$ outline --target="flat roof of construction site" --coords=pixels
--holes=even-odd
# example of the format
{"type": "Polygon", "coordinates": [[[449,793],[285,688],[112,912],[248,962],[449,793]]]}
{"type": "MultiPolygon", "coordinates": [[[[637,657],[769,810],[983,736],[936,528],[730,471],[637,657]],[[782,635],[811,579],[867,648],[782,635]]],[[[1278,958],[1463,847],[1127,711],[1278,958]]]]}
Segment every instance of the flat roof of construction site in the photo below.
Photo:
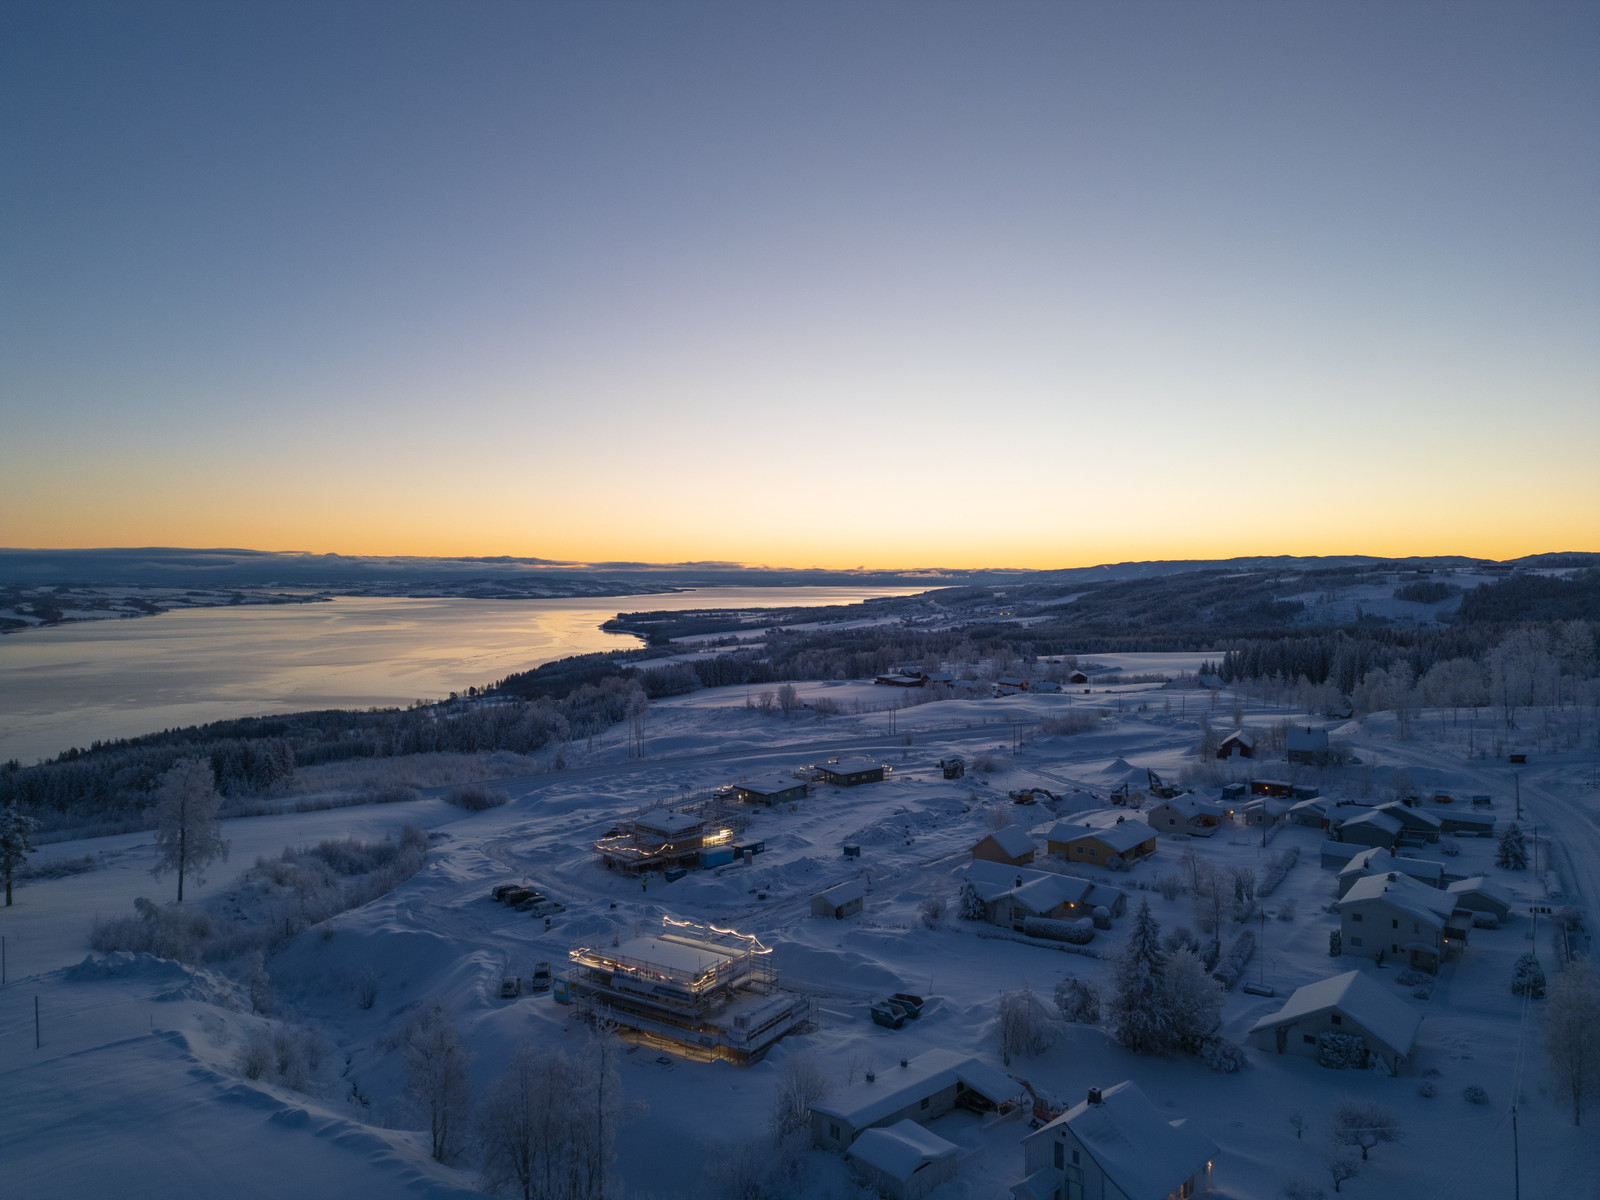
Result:
{"type": "Polygon", "coordinates": [[[637,937],[623,942],[611,951],[611,957],[644,963],[670,970],[696,975],[731,961],[735,956],[679,942],[647,937],[637,937]]]}
{"type": "Polygon", "coordinates": [[[738,789],[755,794],[762,795],[775,794],[805,786],[804,782],[785,772],[776,771],[754,777],[734,785],[738,789]]]}
{"type": "Polygon", "coordinates": [[[682,833],[699,827],[705,823],[703,818],[671,810],[660,810],[636,818],[635,822],[637,826],[668,834],[682,833]]]}

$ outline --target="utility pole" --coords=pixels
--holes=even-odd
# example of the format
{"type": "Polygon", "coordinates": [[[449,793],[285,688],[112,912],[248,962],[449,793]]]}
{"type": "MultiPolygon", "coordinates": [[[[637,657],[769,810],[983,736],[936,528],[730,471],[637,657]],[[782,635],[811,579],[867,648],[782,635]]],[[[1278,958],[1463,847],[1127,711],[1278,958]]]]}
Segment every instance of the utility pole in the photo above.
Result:
{"type": "Polygon", "coordinates": [[[1514,1200],[1520,1200],[1520,1157],[1517,1122],[1517,1104],[1515,1095],[1513,1095],[1511,1110],[1513,1141],[1514,1167],[1514,1200]]]}

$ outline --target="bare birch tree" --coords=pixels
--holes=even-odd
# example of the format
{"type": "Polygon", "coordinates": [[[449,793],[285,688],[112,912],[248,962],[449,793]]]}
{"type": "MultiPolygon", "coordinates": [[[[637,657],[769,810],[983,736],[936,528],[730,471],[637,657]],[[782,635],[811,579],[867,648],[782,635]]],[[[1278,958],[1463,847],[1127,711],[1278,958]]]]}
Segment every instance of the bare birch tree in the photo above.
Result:
{"type": "Polygon", "coordinates": [[[151,872],[158,878],[165,874],[176,873],[178,881],[177,900],[182,903],[186,875],[197,884],[204,883],[204,868],[215,859],[227,860],[229,845],[222,837],[217,815],[220,797],[216,791],[211,765],[202,758],[180,759],[163,775],[158,793],[156,844],[159,859],[151,872]]]}

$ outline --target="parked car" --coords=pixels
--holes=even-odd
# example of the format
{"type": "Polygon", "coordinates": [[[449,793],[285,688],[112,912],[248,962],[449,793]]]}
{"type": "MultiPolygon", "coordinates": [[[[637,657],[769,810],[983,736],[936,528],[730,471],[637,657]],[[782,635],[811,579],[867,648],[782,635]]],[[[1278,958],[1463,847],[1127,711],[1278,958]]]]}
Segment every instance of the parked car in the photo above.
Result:
{"type": "Polygon", "coordinates": [[[530,982],[530,990],[536,992],[542,992],[550,989],[552,980],[551,962],[542,961],[537,963],[530,982]]]}
{"type": "Polygon", "coordinates": [[[518,977],[512,976],[503,978],[501,989],[501,999],[516,999],[521,993],[521,982],[518,977]]]}

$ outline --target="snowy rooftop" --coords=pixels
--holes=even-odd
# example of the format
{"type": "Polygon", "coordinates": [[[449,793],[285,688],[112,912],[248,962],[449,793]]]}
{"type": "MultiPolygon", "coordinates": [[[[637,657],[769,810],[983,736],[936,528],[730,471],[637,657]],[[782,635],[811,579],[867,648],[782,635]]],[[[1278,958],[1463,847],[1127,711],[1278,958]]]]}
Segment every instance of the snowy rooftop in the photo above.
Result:
{"type": "Polygon", "coordinates": [[[1116,889],[1077,877],[1053,872],[1010,866],[985,860],[975,860],[965,868],[965,877],[974,884],[984,902],[992,902],[1005,894],[1014,892],[1017,898],[1035,912],[1045,912],[1063,902],[1080,902],[1088,900],[1097,905],[1112,906],[1123,893],[1116,889]]]}
{"type": "Polygon", "coordinates": [[[1436,927],[1441,926],[1456,908],[1452,893],[1427,886],[1398,871],[1372,874],[1356,882],[1338,903],[1342,905],[1355,902],[1382,899],[1436,927]]]}
{"type": "Polygon", "coordinates": [[[1021,1088],[998,1070],[976,1058],[943,1049],[934,1049],[910,1059],[905,1067],[895,1066],[882,1070],[874,1081],[857,1083],[833,1097],[813,1105],[813,1111],[847,1120],[856,1130],[867,1127],[927,1096],[959,1082],[998,1104],[1016,1095],[1021,1088]]]}
{"type": "Polygon", "coordinates": [[[1396,1054],[1404,1056],[1410,1052],[1421,1017],[1419,1013],[1360,970],[1354,970],[1298,988],[1278,1012],[1261,1018],[1250,1032],[1267,1029],[1325,1011],[1336,1011],[1349,1017],[1396,1054]]]}
{"type": "Polygon", "coordinates": [[[956,1155],[960,1148],[909,1119],[904,1119],[890,1126],[867,1129],[856,1139],[847,1152],[849,1156],[874,1166],[894,1179],[905,1181],[919,1168],[927,1162],[956,1155]]]}
{"type": "Polygon", "coordinates": [[[1329,745],[1327,731],[1299,726],[1288,729],[1285,748],[1289,751],[1303,751],[1315,752],[1326,751],[1329,745]]]}
{"type": "Polygon", "coordinates": [[[1452,895],[1477,894],[1495,902],[1509,909],[1512,902],[1504,893],[1489,883],[1485,876],[1473,876],[1449,884],[1446,891],[1452,895]]]}
{"type": "Polygon", "coordinates": [[[1371,809],[1346,819],[1340,823],[1341,827],[1353,825],[1370,825],[1384,830],[1393,836],[1399,834],[1403,827],[1402,823],[1390,814],[1371,809]]]}
{"type": "Polygon", "coordinates": [[[1155,836],[1153,828],[1143,821],[1130,819],[1104,827],[1096,827],[1068,822],[1060,822],[1052,826],[1048,834],[1048,841],[1069,843],[1091,835],[1118,852],[1130,850],[1155,836]]]}
{"type": "Polygon", "coordinates": [[[738,783],[733,786],[743,791],[758,795],[769,795],[781,793],[805,785],[788,773],[780,771],[773,771],[738,783]]]}
{"type": "Polygon", "coordinates": [[[836,907],[841,907],[846,904],[859,899],[864,899],[865,893],[865,887],[864,882],[858,879],[845,882],[834,886],[820,893],[820,896],[836,907]]]}
{"type": "Polygon", "coordinates": [[[704,819],[669,809],[664,809],[647,814],[636,819],[634,823],[639,828],[671,836],[690,832],[704,825],[704,819]]]}
{"type": "Polygon", "coordinates": [[[882,764],[877,759],[864,755],[842,757],[834,761],[818,764],[818,768],[834,774],[851,774],[879,769],[882,764]]]}
{"type": "Polygon", "coordinates": [[[1416,878],[1434,881],[1433,887],[1444,875],[1444,866],[1440,862],[1399,857],[1384,847],[1374,847],[1365,850],[1353,857],[1339,872],[1340,880],[1355,875],[1364,875],[1392,871],[1397,871],[1416,878]]]}
{"type": "Polygon", "coordinates": [[[1185,1122],[1170,1122],[1130,1080],[1103,1090],[1100,1104],[1082,1102],[1042,1128],[1037,1137],[1064,1123],[1095,1159],[1115,1185],[1129,1197],[1165,1197],[1192,1174],[1201,1173],[1218,1152],[1215,1143],[1185,1122]]]}
{"type": "Polygon", "coordinates": [[[1012,857],[1018,857],[1031,853],[1035,850],[1035,844],[1030,834],[1025,830],[1017,826],[1007,826],[988,835],[1005,854],[1012,857]]]}
{"type": "Polygon", "coordinates": [[[609,951],[602,950],[597,953],[612,959],[647,964],[673,971],[697,975],[731,961],[731,956],[679,942],[647,937],[637,937],[625,941],[609,951]]]}
{"type": "Polygon", "coordinates": [[[1156,807],[1170,807],[1190,819],[1200,816],[1220,817],[1224,810],[1220,804],[1206,800],[1194,795],[1182,795],[1164,801],[1156,807]]]}
{"type": "Polygon", "coordinates": [[[1437,830],[1443,825],[1440,817],[1423,809],[1405,805],[1399,801],[1391,801],[1376,807],[1377,811],[1388,812],[1404,824],[1419,825],[1437,830]]]}

